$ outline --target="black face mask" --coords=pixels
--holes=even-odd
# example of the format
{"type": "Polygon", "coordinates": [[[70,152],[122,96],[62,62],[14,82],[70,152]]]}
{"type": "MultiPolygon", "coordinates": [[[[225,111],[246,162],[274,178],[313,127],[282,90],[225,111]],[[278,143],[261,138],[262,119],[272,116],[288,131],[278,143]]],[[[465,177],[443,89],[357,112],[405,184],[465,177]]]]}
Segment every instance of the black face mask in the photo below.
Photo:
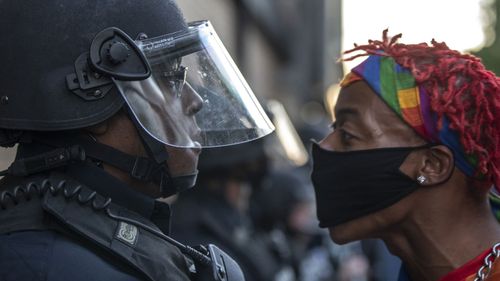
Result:
{"type": "Polygon", "coordinates": [[[317,204],[317,214],[321,227],[332,227],[359,217],[372,213],[390,206],[409,194],[418,188],[418,182],[401,172],[399,168],[410,152],[429,146],[373,149],[345,152],[339,152],[324,150],[317,144],[313,144],[312,150],[313,160],[313,170],[311,176],[315,191],[317,204]]]}

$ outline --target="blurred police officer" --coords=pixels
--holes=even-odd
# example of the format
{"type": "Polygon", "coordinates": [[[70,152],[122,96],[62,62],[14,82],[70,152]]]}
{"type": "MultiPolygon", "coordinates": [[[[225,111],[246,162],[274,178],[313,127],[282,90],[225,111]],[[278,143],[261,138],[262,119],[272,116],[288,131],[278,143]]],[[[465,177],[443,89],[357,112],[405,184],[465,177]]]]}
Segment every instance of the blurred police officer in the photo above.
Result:
{"type": "Polygon", "coordinates": [[[280,270],[280,261],[275,259],[271,250],[266,244],[264,238],[255,234],[249,215],[249,209],[250,197],[254,189],[264,177],[267,172],[267,158],[264,153],[264,138],[257,141],[229,147],[206,149],[200,157],[199,178],[196,188],[180,195],[173,207],[174,218],[172,235],[181,241],[190,244],[204,244],[211,241],[219,246],[233,257],[241,267],[247,281],[257,281],[276,280],[280,270]],[[190,210],[198,210],[191,213],[190,210]]]}
{"type": "Polygon", "coordinates": [[[238,269],[232,260],[214,247],[191,249],[169,238],[169,206],[154,199],[172,195],[192,187],[196,181],[198,156],[202,147],[221,146],[255,139],[272,132],[272,126],[243,78],[223,47],[209,22],[205,21],[187,24],[175,3],[170,0],[122,1],[6,0],[0,2],[0,32],[3,37],[0,47],[0,145],[6,147],[19,144],[16,159],[9,168],[1,173],[4,177],[0,184],[0,280],[238,280],[238,269]],[[206,276],[201,275],[202,264],[209,269],[206,276]]]}

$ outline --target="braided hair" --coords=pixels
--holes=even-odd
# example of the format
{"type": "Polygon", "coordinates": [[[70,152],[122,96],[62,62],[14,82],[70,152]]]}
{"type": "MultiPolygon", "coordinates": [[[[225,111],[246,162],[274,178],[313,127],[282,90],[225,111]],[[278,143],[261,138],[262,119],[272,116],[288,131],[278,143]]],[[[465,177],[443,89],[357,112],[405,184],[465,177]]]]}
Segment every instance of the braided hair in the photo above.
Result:
{"type": "Polygon", "coordinates": [[[443,116],[449,120],[449,128],[458,133],[461,144],[465,152],[476,164],[476,177],[490,181],[500,190],[500,78],[490,71],[486,70],[480,59],[472,55],[464,54],[450,49],[444,42],[440,43],[433,39],[430,46],[426,43],[412,44],[404,44],[396,42],[403,36],[399,34],[391,38],[387,34],[389,30],[384,30],[382,41],[369,39],[368,44],[362,45],[355,44],[353,49],[346,51],[344,55],[352,54],[343,61],[349,61],[359,57],[372,55],[392,57],[398,64],[410,70],[417,83],[425,88],[428,94],[432,111],[437,115],[438,127],[443,126],[443,116]],[[351,53],[362,51],[355,55],[351,53]]]}

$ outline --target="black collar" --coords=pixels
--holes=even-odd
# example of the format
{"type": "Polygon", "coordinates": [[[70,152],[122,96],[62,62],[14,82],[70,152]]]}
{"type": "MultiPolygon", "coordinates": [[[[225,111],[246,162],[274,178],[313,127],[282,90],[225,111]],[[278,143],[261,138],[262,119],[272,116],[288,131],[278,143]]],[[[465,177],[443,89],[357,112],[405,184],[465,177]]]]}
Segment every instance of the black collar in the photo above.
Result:
{"type": "MultiPolygon", "coordinates": [[[[111,198],[113,202],[119,205],[137,213],[156,224],[165,234],[168,234],[170,229],[170,208],[168,204],[158,201],[151,197],[137,191],[123,182],[107,173],[102,169],[98,167],[93,163],[87,162],[81,163],[73,163],[65,167],[63,172],[105,197],[111,198]]],[[[25,143],[19,146],[16,159],[21,158],[30,157],[53,149],[53,147],[40,143],[25,143]]]]}

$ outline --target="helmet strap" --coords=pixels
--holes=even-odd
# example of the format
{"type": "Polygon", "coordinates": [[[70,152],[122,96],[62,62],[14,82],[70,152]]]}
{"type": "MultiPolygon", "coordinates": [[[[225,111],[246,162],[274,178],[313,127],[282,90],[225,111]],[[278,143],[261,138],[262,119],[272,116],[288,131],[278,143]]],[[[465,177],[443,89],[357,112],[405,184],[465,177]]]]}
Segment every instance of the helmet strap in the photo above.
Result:
{"type": "Polygon", "coordinates": [[[92,159],[106,163],[116,168],[129,174],[133,178],[145,182],[152,182],[160,186],[162,192],[162,196],[168,196],[177,192],[166,192],[168,186],[172,186],[171,179],[166,164],[167,154],[165,150],[157,159],[166,159],[162,162],[158,163],[156,159],[151,157],[134,156],[123,152],[112,147],[95,141],[93,138],[79,134],[41,134],[32,134],[30,138],[26,138],[19,143],[40,143],[50,147],[54,147],[54,151],[50,151],[26,158],[17,159],[4,174],[10,174],[16,176],[25,176],[41,172],[47,171],[74,163],[92,159]],[[51,159],[63,159],[56,162],[51,159]],[[79,153],[71,152],[77,150],[79,153]]]}
{"type": "Polygon", "coordinates": [[[154,159],[157,165],[163,167],[162,172],[157,174],[154,182],[159,185],[162,197],[167,197],[188,189],[194,186],[197,178],[197,173],[174,177],[170,175],[167,163],[168,153],[166,149],[166,145],[157,140],[148,133],[139,123],[129,108],[128,110],[128,114],[138,132],[142,142],[150,159],[154,159]]]}

